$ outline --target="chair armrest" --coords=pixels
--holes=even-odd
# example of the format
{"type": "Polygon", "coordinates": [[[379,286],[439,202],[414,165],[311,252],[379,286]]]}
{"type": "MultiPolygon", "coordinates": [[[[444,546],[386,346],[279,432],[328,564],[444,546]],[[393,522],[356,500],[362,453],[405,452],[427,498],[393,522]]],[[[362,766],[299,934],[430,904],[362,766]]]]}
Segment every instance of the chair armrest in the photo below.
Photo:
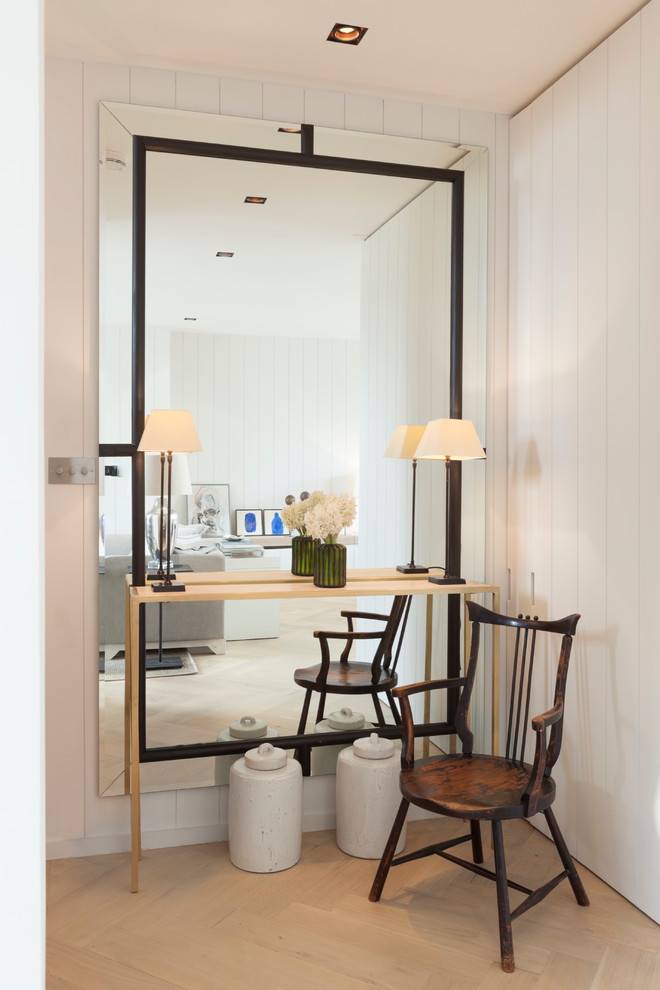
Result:
{"type": "MultiPolygon", "coordinates": [[[[402,742],[401,763],[402,769],[412,769],[414,765],[414,726],[409,696],[437,689],[443,689],[465,687],[468,682],[468,678],[447,678],[413,684],[395,688],[392,693],[400,702],[402,722],[402,742]]],[[[463,744],[463,752],[472,753],[473,735],[465,724],[462,731],[457,730],[463,744]]]]}
{"type": "Polygon", "coordinates": [[[532,817],[537,811],[541,784],[548,770],[552,765],[552,759],[548,759],[549,753],[551,757],[555,744],[555,731],[554,731],[549,748],[547,744],[547,730],[561,719],[563,712],[563,702],[558,702],[554,707],[541,715],[534,717],[531,723],[536,736],[536,746],[534,762],[523,797],[526,801],[528,817],[532,817]]]}
{"type": "Polygon", "coordinates": [[[329,640],[346,640],[346,646],[340,657],[340,662],[347,662],[351,647],[355,640],[383,639],[384,631],[359,632],[355,631],[317,631],[312,634],[320,641],[321,651],[321,665],[317,679],[320,684],[326,678],[330,662],[329,640]]]}
{"type": "Polygon", "coordinates": [[[463,687],[466,682],[466,678],[446,678],[434,681],[420,682],[415,684],[398,687],[393,690],[393,695],[399,699],[406,698],[411,695],[437,689],[463,687]]]}
{"type": "Polygon", "coordinates": [[[343,610],[340,613],[342,617],[351,618],[360,618],[386,621],[391,617],[387,614],[383,614],[359,611],[343,610]]]}
{"type": "Polygon", "coordinates": [[[314,631],[314,637],[320,639],[335,639],[344,640],[348,639],[352,640],[361,639],[382,639],[384,634],[382,631],[356,632],[358,631],[314,631]]]}
{"type": "Polygon", "coordinates": [[[547,712],[532,719],[532,727],[534,731],[538,733],[557,722],[561,717],[563,710],[563,703],[560,702],[547,712]]]}

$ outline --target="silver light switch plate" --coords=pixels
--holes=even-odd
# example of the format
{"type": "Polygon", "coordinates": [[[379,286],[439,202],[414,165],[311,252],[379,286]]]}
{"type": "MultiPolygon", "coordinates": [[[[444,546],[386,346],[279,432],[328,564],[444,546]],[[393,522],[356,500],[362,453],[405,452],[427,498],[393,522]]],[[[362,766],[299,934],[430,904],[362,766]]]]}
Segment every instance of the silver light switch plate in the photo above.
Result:
{"type": "Polygon", "coordinates": [[[97,476],[96,458],[63,458],[49,457],[48,462],[48,482],[55,484],[96,484],[97,476]]]}

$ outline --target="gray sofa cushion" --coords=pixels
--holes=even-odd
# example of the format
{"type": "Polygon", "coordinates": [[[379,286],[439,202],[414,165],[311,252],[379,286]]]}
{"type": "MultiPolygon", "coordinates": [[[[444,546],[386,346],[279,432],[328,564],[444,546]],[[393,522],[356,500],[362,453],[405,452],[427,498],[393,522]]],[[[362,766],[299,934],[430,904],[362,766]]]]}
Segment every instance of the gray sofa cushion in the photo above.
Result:
{"type": "MultiPolygon", "coordinates": [[[[209,645],[217,652],[224,652],[224,602],[209,602],[205,603],[169,603],[147,607],[146,634],[147,644],[156,644],[158,640],[158,611],[162,607],[163,617],[163,646],[173,642],[179,645],[209,645]]],[[[99,647],[110,656],[124,649],[125,631],[125,580],[132,557],[128,554],[105,555],[103,573],[99,573],[99,647]]],[[[217,551],[207,555],[182,550],[174,559],[176,564],[188,564],[196,571],[224,571],[224,556],[217,551]]],[[[114,546],[110,538],[106,543],[106,552],[124,544],[120,541],[130,541],[130,537],[114,537],[114,546]]],[[[185,583],[185,571],[180,577],[185,583]]]]}

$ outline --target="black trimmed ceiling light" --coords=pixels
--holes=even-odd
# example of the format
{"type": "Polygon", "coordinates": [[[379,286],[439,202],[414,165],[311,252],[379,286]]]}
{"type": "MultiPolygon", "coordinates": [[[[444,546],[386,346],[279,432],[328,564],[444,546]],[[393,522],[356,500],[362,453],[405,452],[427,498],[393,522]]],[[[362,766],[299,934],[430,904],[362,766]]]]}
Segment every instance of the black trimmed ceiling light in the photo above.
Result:
{"type": "Polygon", "coordinates": [[[266,203],[267,197],[255,196],[246,196],[244,202],[245,203],[253,204],[262,205],[266,203]]]}
{"type": "Polygon", "coordinates": [[[233,251],[219,251],[217,252],[216,253],[216,257],[223,258],[231,258],[235,255],[233,251]]]}
{"type": "Polygon", "coordinates": [[[326,40],[343,44],[350,44],[355,45],[359,44],[368,28],[345,24],[340,23],[336,23],[332,29],[326,40]]]}

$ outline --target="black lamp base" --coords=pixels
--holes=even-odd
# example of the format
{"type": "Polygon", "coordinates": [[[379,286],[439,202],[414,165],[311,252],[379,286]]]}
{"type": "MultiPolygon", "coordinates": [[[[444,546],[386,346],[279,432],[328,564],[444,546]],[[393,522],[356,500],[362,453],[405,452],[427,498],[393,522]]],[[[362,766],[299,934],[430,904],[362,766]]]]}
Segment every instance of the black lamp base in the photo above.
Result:
{"type": "Polygon", "coordinates": [[[147,671],[171,669],[183,669],[183,659],[179,656],[171,656],[163,657],[153,656],[151,657],[147,656],[145,660],[145,668],[147,671]]]}
{"type": "Polygon", "coordinates": [[[428,573],[428,567],[420,566],[412,564],[408,564],[404,565],[397,565],[396,567],[397,571],[408,574],[423,573],[428,573]]]}
{"type": "Polygon", "coordinates": [[[431,576],[428,578],[429,582],[441,585],[460,585],[466,583],[466,579],[447,575],[441,576],[431,576]]]}
{"type": "Polygon", "coordinates": [[[154,583],[151,585],[153,592],[169,593],[172,592],[184,592],[186,588],[185,584],[178,582],[172,582],[170,583],[165,582],[161,583],[154,583]]]}

